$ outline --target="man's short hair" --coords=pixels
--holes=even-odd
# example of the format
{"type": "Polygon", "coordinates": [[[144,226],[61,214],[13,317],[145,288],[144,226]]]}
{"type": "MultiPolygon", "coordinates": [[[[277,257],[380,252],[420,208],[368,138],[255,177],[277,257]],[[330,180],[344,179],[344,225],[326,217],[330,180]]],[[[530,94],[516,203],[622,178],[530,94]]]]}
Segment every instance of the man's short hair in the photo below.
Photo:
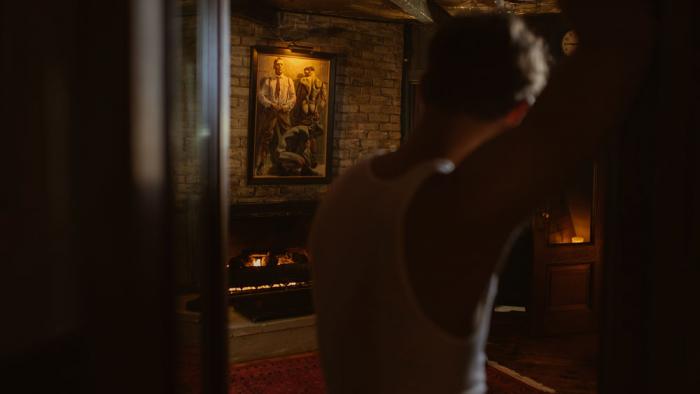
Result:
{"type": "Polygon", "coordinates": [[[544,43],[529,30],[522,19],[516,16],[497,14],[483,15],[454,18],[439,29],[433,38],[429,51],[428,68],[421,83],[421,92],[427,105],[439,107],[452,112],[463,112],[481,119],[493,120],[506,115],[521,101],[532,102],[545,86],[548,73],[548,55],[544,43]]]}

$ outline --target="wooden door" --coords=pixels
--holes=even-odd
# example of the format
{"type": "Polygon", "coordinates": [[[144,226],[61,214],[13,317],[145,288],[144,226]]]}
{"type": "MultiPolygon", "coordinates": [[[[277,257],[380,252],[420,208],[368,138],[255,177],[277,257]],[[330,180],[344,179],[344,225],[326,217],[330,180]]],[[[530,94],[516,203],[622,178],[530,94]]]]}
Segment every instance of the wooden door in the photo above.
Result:
{"type": "Polygon", "coordinates": [[[529,307],[532,333],[536,335],[551,335],[567,333],[589,332],[596,329],[599,312],[601,265],[602,228],[601,224],[602,208],[600,196],[600,174],[595,165],[591,163],[583,168],[573,179],[572,183],[558,196],[549,200],[533,219],[533,277],[531,302],[529,307]]]}

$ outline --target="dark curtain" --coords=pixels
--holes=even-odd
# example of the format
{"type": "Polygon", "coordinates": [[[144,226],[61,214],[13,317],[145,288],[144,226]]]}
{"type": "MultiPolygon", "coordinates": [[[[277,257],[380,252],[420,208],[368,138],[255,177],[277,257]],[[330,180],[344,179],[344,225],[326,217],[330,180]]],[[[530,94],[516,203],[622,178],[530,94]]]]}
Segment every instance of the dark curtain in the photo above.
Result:
{"type": "Polygon", "coordinates": [[[697,78],[699,39],[695,22],[700,21],[700,5],[690,0],[658,2],[659,35],[655,58],[648,80],[622,130],[607,152],[607,171],[610,175],[607,187],[604,292],[604,309],[600,393],[676,393],[691,392],[700,387],[700,325],[694,315],[699,300],[697,284],[700,280],[700,181],[698,127],[700,123],[697,113],[699,84],[697,78]]]}

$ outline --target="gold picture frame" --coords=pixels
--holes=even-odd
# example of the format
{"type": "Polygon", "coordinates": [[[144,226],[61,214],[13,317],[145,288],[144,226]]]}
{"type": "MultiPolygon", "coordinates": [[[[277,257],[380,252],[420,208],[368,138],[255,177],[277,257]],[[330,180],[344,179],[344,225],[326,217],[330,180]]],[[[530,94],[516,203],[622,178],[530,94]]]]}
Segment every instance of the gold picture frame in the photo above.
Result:
{"type": "Polygon", "coordinates": [[[332,150],[333,146],[335,55],[317,52],[294,52],[286,48],[253,47],[251,53],[249,134],[248,145],[248,184],[298,184],[329,183],[332,175],[332,150]]]}

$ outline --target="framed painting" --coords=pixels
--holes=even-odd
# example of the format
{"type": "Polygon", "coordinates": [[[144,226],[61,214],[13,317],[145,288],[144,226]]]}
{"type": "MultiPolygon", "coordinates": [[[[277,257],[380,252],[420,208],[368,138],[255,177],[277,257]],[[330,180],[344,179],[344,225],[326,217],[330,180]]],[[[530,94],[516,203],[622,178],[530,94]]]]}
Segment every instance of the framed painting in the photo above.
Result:
{"type": "Polygon", "coordinates": [[[329,183],[332,175],[332,161],[335,61],[335,54],[312,52],[297,53],[285,48],[252,47],[251,53],[249,133],[248,144],[248,184],[298,184],[329,183]]]}

